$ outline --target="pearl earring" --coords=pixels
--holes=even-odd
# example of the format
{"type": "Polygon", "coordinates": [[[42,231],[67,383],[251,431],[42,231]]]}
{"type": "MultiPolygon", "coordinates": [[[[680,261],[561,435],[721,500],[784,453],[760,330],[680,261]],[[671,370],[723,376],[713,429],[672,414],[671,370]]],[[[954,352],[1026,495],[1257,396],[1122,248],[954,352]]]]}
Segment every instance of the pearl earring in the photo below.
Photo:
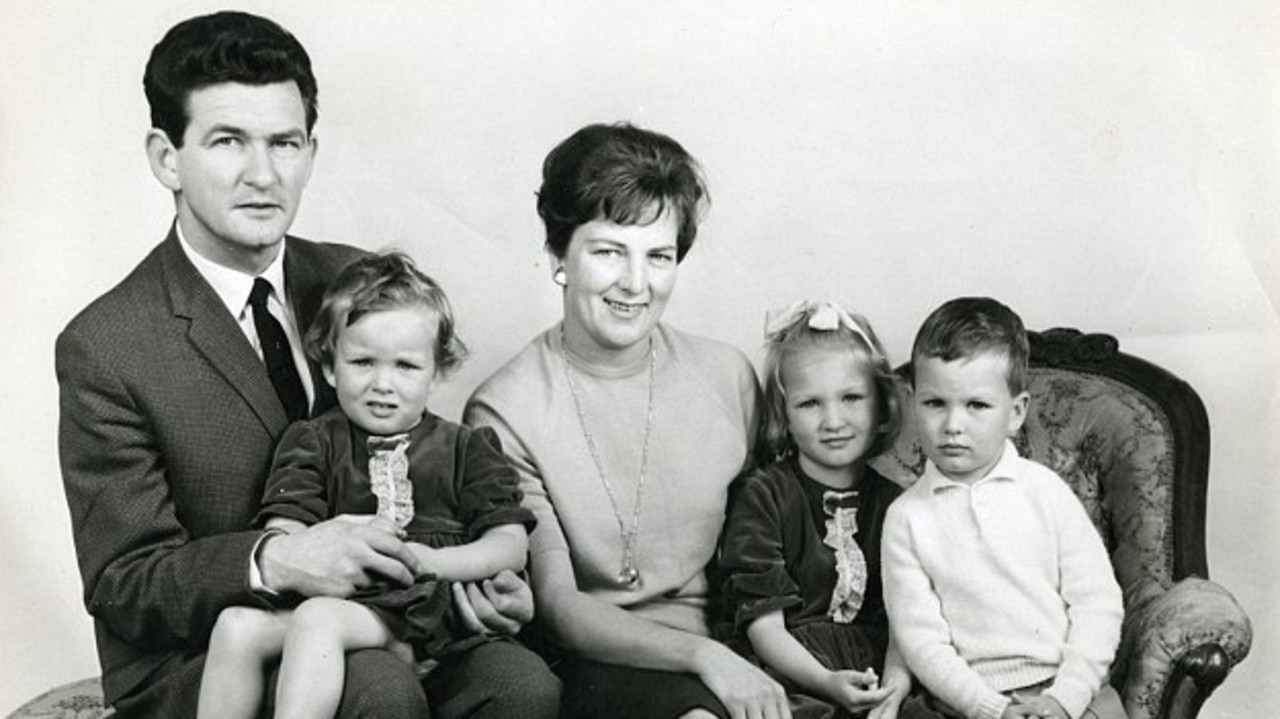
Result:
{"type": "Polygon", "coordinates": [[[552,279],[555,284],[564,287],[567,283],[567,276],[563,266],[557,267],[553,274],[552,279]]]}

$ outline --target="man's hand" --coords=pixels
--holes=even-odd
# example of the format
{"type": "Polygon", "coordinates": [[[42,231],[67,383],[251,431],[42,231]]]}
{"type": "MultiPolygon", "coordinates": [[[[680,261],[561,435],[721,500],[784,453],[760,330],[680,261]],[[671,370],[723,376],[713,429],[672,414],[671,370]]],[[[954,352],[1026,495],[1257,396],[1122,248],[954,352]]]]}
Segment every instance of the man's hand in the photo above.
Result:
{"type": "Polygon", "coordinates": [[[290,534],[280,534],[265,540],[257,556],[263,584],[274,591],[292,591],[308,596],[345,597],[379,579],[386,579],[408,585],[424,570],[410,549],[400,538],[394,524],[373,515],[342,515],[290,534]]]}
{"type": "Polygon", "coordinates": [[[694,659],[698,676],[708,688],[722,703],[734,719],[791,719],[791,714],[787,696],[782,686],[765,672],[736,654],[725,646],[712,640],[707,640],[694,659]]]}
{"type": "Polygon", "coordinates": [[[511,570],[504,570],[493,577],[479,582],[454,582],[452,586],[455,607],[464,626],[475,634],[499,634],[514,635],[534,617],[534,601],[530,586],[511,570]]]}

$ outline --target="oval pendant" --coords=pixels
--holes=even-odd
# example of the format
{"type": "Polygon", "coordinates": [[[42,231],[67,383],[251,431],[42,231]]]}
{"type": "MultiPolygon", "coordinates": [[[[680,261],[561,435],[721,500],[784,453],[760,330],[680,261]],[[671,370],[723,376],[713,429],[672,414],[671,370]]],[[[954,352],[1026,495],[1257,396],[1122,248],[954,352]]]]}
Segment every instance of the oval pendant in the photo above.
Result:
{"type": "Polygon", "coordinates": [[[617,578],[618,583],[624,587],[630,587],[634,585],[638,582],[640,576],[638,570],[634,567],[628,566],[621,571],[617,578]]]}

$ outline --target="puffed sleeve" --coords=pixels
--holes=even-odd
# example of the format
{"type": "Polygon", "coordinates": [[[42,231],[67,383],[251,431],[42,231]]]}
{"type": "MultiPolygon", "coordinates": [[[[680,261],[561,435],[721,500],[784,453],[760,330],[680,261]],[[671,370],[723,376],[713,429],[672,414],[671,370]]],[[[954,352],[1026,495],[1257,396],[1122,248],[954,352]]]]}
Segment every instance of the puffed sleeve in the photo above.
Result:
{"type": "Polygon", "coordinates": [[[741,632],[755,619],[773,611],[801,604],[800,589],[787,571],[783,547],[783,519],[787,510],[784,499],[774,492],[772,484],[764,472],[755,472],[743,478],[728,513],[724,535],[721,571],[724,578],[724,599],[728,610],[732,615],[735,632],[741,632]]]}
{"type": "Polygon", "coordinates": [[[515,468],[503,453],[497,434],[490,427],[480,427],[459,433],[459,440],[464,446],[460,448],[462,482],[459,504],[460,519],[466,524],[473,540],[494,526],[505,524],[523,524],[527,531],[532,531],[536,523],[533,512],[521,506],[521,493],[515,468]]]}
{"type": "Polygon", "coordinates": [[[330,475],[330,458],[322,435],[315,422],[295,422],[287,428],[278,445],[271,470],[265,486],[262,507],[254,521],[255,526],[264,525],[272,516],[292,519],[311,525],[325,520],[329,516],[328,486],[327,479],[330,475]]]}

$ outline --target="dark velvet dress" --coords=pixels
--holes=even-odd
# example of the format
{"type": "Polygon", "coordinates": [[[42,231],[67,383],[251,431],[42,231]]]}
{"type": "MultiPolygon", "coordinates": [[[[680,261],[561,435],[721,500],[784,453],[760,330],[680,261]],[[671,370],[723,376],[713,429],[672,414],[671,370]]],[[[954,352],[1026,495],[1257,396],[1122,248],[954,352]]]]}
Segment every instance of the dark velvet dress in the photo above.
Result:
{"type": "MultiPolygon", "coordinates": [[[[438,548],[466,544],[480,537],[488,529],[501,524],[522,524],[531,531],[535,522],[532,512],[521,507],[516,472],[502,452],[498,438],[487,428],[472,429],[426,413],[420,423],[408,432],[408,476],[413,488],[413,515],[405,528],[408,540],[438,548]]],[[[343,514],[376,514],[379,505],[369,480],[369,434],[349,421],[337,407],[312,420],[291,424],[280,441],[256,522],[259,526],[272,517],[290,518],[310,525],[343,514]]],[[[485,640],[453,624],[449,583],[424,576],[408,587],[385,581],[361,590],[349,598],[374,610],[395,637],[412,645],[417,659],[437,658],[485,640]]]]}
{"type": "MultiPolygon", "coordinates": [[[[885,514],[890,503],[901,493],[901,488],[869,468],[842,504],[855,508],[857,529],[854,538],[865,559],[866,581],[861,603],[851,621],[835,621],[829,613],[838,579],[836,551],[825,543],[827,522],[833,511],[832,490],[805,475],[794,456],[741,477],[734,488],[724,532],[720,568],[725,615],[719,629],[731,645],[748,656],[753,656],[745,631],[754,619],[781,608],[788,631],[828,669],[871,669],[881,675],[888,641],[888,623],[880,577],[880,541],[885,514]]],[[[792,683],[778,676],[791,695],[795,716],[841,716],[822,699],[806,696],[792,683]]]]}

